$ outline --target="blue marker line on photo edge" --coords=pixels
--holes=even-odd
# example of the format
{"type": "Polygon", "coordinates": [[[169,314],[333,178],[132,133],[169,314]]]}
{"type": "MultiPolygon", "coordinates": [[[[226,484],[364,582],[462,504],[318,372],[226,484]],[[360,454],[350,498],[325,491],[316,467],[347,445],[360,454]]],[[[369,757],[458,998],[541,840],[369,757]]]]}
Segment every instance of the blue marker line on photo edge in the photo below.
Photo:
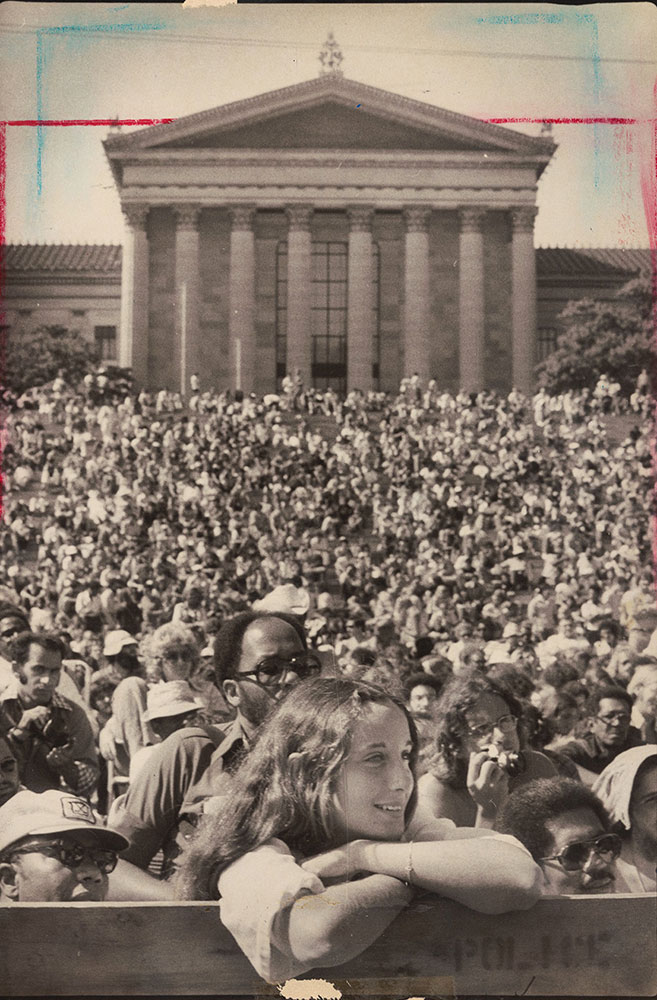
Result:
{"type": "MultiPolygon", "coordinates": [[[[594,12],[581,13],[576,11],[574,15],[576,19],[587,26],[590,32],[589,38],[590,56],[593,73],[593,95],[596,105],[600,104],[603,82],[599,42],[599,36],[597,16],[594,12]]],[[[595,123],[593,127],[594,153],[594,168],[593,181],[596,191],[600,186],[602,178],[601,160],[603,147],[602,143],[603,133],[599,124],[595,123]]]]}
{"type": "MultiPolygon", "coordinates": [[[[43,81],[45,60],[44,35],[53,36],[53,35],[74,34],[88,35],[98,33],[118,33],[166,29],[166,22],[136,23],[53,26],[36,30],[36,120],[43,120],[43,81]]],[[[36,192],[37,200],[42,196],[43,159],[45,134],[43,126],[36,125],[37,152],[36,157],[36,192]]]]}

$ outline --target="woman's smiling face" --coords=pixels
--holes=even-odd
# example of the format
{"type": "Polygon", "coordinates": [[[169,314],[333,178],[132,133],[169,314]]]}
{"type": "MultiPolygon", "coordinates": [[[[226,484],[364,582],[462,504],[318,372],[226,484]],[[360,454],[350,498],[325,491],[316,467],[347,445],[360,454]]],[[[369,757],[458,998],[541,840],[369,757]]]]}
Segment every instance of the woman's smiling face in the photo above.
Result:
{"type": "Polygon", "coordinates": [[[364,708],[362,716],[355,725],[349,755],[341,769],[334,798],[336,836],[343,843],[359,838],[379,840],[399,840],[405,830],[405,811],[414,788],[414,779],[411,767],[413,747],[407,718],[400,708],[391,703],[370,703],[364,708]]]}

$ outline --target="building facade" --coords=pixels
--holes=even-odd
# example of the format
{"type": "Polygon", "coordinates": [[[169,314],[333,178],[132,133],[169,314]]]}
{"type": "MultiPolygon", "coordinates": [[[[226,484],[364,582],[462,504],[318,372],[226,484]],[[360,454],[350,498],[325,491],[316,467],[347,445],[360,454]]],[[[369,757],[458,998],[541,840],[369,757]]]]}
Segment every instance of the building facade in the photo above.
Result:
{"type": "Polygon", "coordinates": [[[305,384],[324,387],[395,390],[401,378],[417,372],[449,389],[531,389],[536,345],[536,279],[533,235],[537,181],[555,149],[552,139],[530,137],[345,79],[336,71],[311,81],[128,134],[113,134],[104,142],[127,223],[122,272],[120,359],[144,386],[187,390],[191,374],[198,373],[202,388],[238,388],[259,393],[274,391],[283,374],[298,370],[305,384]]]}
{"type": "Polygon", "coordinates": [[[125,246],[14,245],[4,248],[4,326],[12,336],[44,324],[76,328],[97,344],[102,360],[132,368],[138,386],[188,391],[191,374],[197,373],[202,388],[275,392],[284,374],[299,371],[307,386],[396,390],[402,377],[417,373],[452,391],[531,389],[534,366],[553,349],[559,329],[558,315],[570,298],[610,299],[628,278],[650,264],[650,250],[533,248],[536,185],[555,148],[550,138],[534,138],[351,81],[332,71],[315,80],[128,134],[112,132],[105,143],[126,222],[125,246]]]}
{"type": "Polygon", "coordinates": [[[118,360],[118,333],[119,329],[122,249],[119,245],[102,245],[22,244],[2,247],[4,281],[1,326],[14,337],[42,326],[61,327],[80,331],[89,342],[96,344],[99,355],[103,360],[112,363],[118,360]]]}

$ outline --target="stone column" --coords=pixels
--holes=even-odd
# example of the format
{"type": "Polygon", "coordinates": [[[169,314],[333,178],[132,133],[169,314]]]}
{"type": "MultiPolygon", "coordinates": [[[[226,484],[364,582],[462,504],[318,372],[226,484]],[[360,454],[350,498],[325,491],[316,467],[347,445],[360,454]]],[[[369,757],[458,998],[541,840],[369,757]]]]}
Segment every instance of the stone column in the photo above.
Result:
{"type": "Polygon", "coordinates": [[[511,214],[513,230],[512,235],[512,384],[518,390],[524,393],[531,393],[533,385],[533,373],[535,357],[536,325],[536,271],[533,232],[537,208],[533,206],[516,208],[511,214]]]}
{"type": "Polygon", "coordinates": [[[255,249],[254,230],[255,206],[234,206],[229,209],[232,221],[230,253],[229,296],[229,330],[231,386],[249,393],[255,389],[256,373],[255,342],[255,249]]]}
{"type": "Polygon", "coordinates": [[[311,233],[312,208],[304,205],[293,205],[286,208],[289,225],[288,232],[287,299],[287,328],[286,373],[292,377],[297,369],[305,387],[312,385],[311,366],[311,294],[312,290],[311,233]]]}
{"type": "Polygon", "coordinates": [[[347,390],[359,389],[366,393],[373,385],[372,375],[374,320],[374,267],[371,229],[374,209],[369,206],[356,206],[347,209],[350,226],[348,255],[347,318],[347,390]]]}
{"type": "Polygon", "coordinates": [[[469,392],[478,392],[484,388],[484,290],[483,237],[481,225],[486,210],[479,208],[464,208],[460,210],[459,269],[459,373],[460,389],[469,392]]]}
{"type": "Polygon", "coordinates": [[[149,251],[146,227],[148,206],[126,205],[123,209],[126,223],[122,259],[121,282],[121,305],[119,347],[119,362],[121,366],[131,368],[136,384],[140,387],[148,387],[149,283],[149,251]]]}
{"type": "Polygon", "coordinates": [[[404,376],[409,377],[416,373],[425,379],[430,377],[430,291],[429,268],[429,246],[428,227],[431,210],[425,207],[410,207],[403,210],[403,215],[406,228],[405,239],[405,297],[404,320],[404,376]]]}
{"type": "Polygon", "coordinates": [[[193,374],[198,374],[202,390],[204,379],[200,367],[200,285],[199,262],[199,237],[198,226],[200,207],[192,205],[183,205],[174,207],[177,222],[175,244],[175,329],[178,358],[179,390],[183,396],[188,397],[190,389],[190,379],[193,374]]]}

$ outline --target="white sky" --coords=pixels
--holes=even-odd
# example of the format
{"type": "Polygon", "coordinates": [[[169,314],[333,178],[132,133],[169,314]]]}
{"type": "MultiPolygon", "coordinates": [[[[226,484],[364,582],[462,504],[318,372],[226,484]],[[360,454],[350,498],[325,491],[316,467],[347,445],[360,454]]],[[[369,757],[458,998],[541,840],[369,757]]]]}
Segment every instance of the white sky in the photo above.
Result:
{"type": "MultiPolygon", "coordinates": [[[[555,125],[553,135],[560,147],[538,185],[537,245],[648,246],[645,204],[656,218],[654,133],[657,36],[657,11],[649,2],[579,6],[540,4],[258,4],[217,8],[184,9],[172,4],[3,3],[0,7],[0,117],[6,119],[73,118],[132,118],[177,117],[306,80],[319,74],[318,52],[331,29],[343,50],[346,77],[475,117],[629,117],[643,119],[635,125],[555,125]],[[37,88],[37,47],[41,53],[41,87],[37,88]]],[[[101,146],[106,127],[36,128],[7,126],[6,242],[121,242],[124,227],[117,195],[101,146]],[[42,133],[41,188],[38,192],[37,130],[42,133]]],[[[540,125],[514,125],[516,129],[539,135],[540,125]]]]}

